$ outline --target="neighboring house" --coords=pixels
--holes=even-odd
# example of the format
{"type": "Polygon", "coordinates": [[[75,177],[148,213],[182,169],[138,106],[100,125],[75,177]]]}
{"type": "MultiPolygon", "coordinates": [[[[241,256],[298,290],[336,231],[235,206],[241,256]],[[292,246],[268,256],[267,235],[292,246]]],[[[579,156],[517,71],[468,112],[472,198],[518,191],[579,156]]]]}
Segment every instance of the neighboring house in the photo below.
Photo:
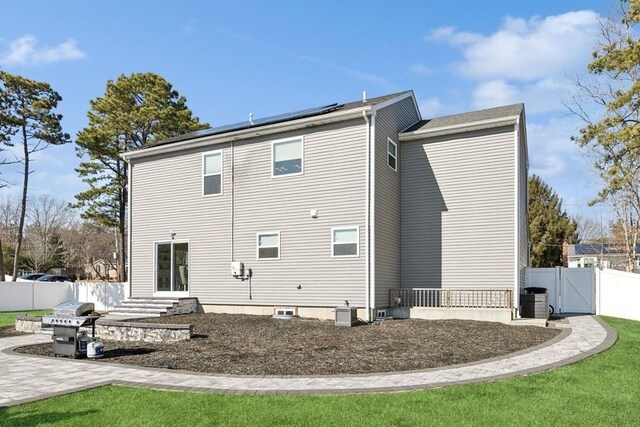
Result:
{"type": "Polygon", "coordinates": [[[516,308],[527,264],[527,153],[524,108],[519,104],[423,121],[412,90],[366,100],[330,106],[181,135],[123,155],[129,165],[130,193],[130,284],[132,297],[169,296],[197,296],[206,311],[272,314],[275,307],[292,307],[300,316],[332,318],[334,307],[346,303],[358,307],[366,320],[390,305],[390,290],[401,288],[454,288],[511,290],[516,308]],[[244,270],[229,274],[233,262],[244,262],[244,270]]]}
{"type": "MultiPolygon", "coordinates": [[[[616,245],[608,244],[567,244],[563,244],[563,266],[573,268],[583,268],[594,267],[607,268],[626,271],[626,254],[624,250],[616,245]]],[[[640,267],[640,255],[637,255],[634,264],[635,269],[640,267]]],[[[636,247],[636,253],[640,254],[640,243],[636,247]]]]}
{"type": "Polygon", "coordinates": [[[112,263],[102,259],[98,259],[89,264],[84,267],[84,272],[88,280],[117,280],[117,271],[112,263]]]}

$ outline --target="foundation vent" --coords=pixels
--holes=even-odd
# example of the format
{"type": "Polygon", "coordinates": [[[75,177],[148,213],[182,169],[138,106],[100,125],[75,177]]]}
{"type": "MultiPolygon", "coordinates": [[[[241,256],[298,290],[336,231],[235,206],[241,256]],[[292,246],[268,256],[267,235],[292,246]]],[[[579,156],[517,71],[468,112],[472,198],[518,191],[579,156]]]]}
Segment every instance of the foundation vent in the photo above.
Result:
{"type": "Polygon", "coordinates": [[[296,314],[297,310],[295,307],[275,307],[274,309],[274,313],[273,317],[275,318],[288,319],[293,318],[297,313],[296,314]]]}

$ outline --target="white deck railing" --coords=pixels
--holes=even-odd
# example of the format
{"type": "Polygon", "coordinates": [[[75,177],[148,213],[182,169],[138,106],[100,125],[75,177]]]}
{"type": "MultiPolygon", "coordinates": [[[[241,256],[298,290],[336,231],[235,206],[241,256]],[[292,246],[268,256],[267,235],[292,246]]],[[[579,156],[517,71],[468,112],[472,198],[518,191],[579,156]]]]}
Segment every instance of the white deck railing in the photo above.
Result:
{"type": "Polygon", "coordinates": [[[511,309],[513,306],[513,296],[511,290],[473,289],[445,289],[423,288],[408,288],[404,289],[394,289],[390,290],[390,299],[389,303],[390,307],[415,307],[438,308],[506,308],[511,309]]]}

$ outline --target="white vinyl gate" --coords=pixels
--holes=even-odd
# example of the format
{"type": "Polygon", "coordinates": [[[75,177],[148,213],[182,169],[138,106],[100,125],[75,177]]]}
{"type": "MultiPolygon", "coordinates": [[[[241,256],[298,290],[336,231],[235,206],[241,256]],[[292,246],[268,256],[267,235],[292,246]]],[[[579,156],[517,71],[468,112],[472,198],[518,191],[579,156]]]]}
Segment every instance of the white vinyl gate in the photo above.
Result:
{"type": "Polygon", "coordinates": [[[557,267],[555,268],[531,268],[527,269],[527,286],[544,287],[548,289],[549,297],[549,302],[554,308],[557,313],[584,313],[595,314],[596,308],[595,299],[596,291],[595,268],[571,268],[557,267]]]}

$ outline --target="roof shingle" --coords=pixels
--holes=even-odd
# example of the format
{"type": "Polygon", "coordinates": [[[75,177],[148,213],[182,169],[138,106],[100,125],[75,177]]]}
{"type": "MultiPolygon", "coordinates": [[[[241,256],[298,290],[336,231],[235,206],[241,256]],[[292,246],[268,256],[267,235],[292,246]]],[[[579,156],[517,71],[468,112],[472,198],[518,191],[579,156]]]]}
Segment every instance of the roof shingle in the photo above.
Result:
{"type": "Polygon", "coordinates": [[[458,114],[444,116],[420,121],[403,132],[406,133],[451,126],[460,125],[511,116],[519,115],[524,107],[523,103],[508,105],[458,114]]]}

